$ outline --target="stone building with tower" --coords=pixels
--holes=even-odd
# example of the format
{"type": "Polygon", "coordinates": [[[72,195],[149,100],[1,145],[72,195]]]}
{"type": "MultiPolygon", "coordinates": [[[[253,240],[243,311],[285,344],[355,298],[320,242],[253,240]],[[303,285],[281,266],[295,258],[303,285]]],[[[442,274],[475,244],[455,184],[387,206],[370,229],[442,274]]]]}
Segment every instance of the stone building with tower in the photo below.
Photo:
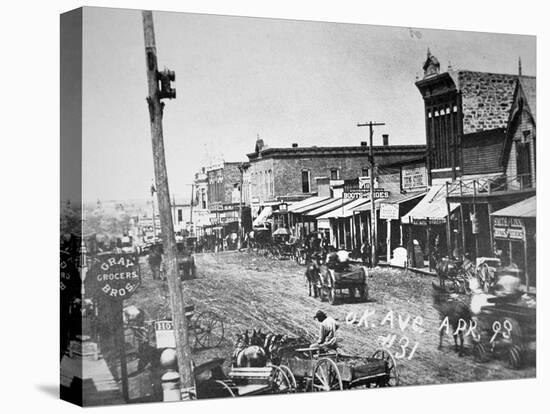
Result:
{"type": "Polygon", "coordinates": [[[490,73],[458,69],[454,69],[449,65],[446,71],[441,71],[439,61],[428,51],[426,60],[423,66],[424,76],[415,83],[423,99],[427,149],[427,164],[430,190],[424,199],[402,220],[413,237],[420,239],[428,255],[437,236],[442,254],[459,255],[469,254],[473,258],[493,255],[495,240],[491,216],[494,212],[535,195],[536,94],[535,89],[536,77],[522,75],[520,60],[517,74],[490,73]]]}

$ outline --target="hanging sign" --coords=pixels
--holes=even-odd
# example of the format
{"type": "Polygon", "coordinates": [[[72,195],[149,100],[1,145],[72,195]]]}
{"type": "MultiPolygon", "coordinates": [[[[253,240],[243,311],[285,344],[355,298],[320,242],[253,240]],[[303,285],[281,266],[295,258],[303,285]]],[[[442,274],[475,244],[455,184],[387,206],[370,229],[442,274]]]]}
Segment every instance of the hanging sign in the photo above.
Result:
{"type": "Polygon", "coordinates": [[[381,203],[380,206],[380,219],[392,220],[396,220],[399,219],[399,204],[381,203]]]}
{"type": "Polygon", "coordinates": [[[478,217],[476,213],[472,212],[471,214],[470,212],[470,218],[472,229],[472,234],[479,234],[479,222],[478,217]]]}
{"type": "Polygon", "coordinates": [[[135,256],[131,254],[110,254],[98,255],[86,280],[87,292],[97,295],[103,295],[113,300],[121,301],[130,297],[141,284],[140,269],[135,256]]]}
{"type": "Polygon", "coordinates": [[[168,348],[176,348],[174,326],[172,320],[160,320],[154,322],[155,335],[156,341],[156,345],[157,349],[168,348]]]}

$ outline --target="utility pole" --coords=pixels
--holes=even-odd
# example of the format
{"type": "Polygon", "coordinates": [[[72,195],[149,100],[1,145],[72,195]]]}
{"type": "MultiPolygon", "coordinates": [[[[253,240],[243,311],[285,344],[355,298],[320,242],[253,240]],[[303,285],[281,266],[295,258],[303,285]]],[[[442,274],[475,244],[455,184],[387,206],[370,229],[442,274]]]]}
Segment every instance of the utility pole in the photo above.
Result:
{"type": "Polygon", "coordinates": [[[190,206],[190,235],[193,236],[195,235],[193,223],[193,203],[194,187],[194,183],[192,183],[191,186],[190,206]]]}
{"type": "Polygon", "coordinates": [[[160,99],[169,98],[175,98],[175,89],[171,88],[170,82],[175,80],[175,73],[167,70],[158,72],[155,38],[153,19],[151,11],[142,11],[144,35],[148,90],[147,100],[150,116],[153,155],[156,185],[165,256],[167,264],[167,277],[171,309],[173,317],[177,358],[182,399],[190,399],[191,390],[194,384],[191,362],[191,353],[189,344],[187,320],[184,313],[184,307],[183,294],[177,272],[176,246],[170,202],[163,137],[162,120],[164,104],[160,99]],[[162,85],[159,90],[159,81],[162,85]]]}
{"type": "Polygon", "coordinates": [[[243,184],[244,166],[242,162],[239,166],[240,176],[240,185],[239,194],[238,227],[238,233],[237,246],[239,250],[241,249],[242,245],[242,216],[243,194],[243,184]]]}
{"type": "Polygon", "coordinates": [[[154,184],[152,184],[151,187],[151,193],[152,213],[152,219],[153,238],[153,243],[155,243],[156,237],[156,232],[155,215],[154,198],[154,194],[156,191],[154,184]]]}
{"type": "Polygon", "coordinates": [[[371,213],[371,247],[372,267],[376,266],[377,262],[377,224],[375,204],[374,193],[374,165],[373,142],[373,126],[382,126],[386,123],[378,123],[370,121],[370,122],[363,124],[357,124],[358,127],[362,127],[369,126],[369,153],[370,185],[371,213]]]}

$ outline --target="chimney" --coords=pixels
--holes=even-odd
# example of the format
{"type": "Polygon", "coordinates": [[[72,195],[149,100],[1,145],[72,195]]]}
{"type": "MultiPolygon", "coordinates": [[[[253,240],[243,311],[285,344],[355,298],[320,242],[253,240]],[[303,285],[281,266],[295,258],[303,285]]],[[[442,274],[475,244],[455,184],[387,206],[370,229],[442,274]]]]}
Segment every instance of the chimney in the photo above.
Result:
{"type": "Polygon", "coordinates": [[[383,134],[382,136],[383,142],[383,146],[388,146],[389,144],[389,134],[383,134]]]}
{"type": "Polygon", "coordinates": [[[298,143],[292,143],[292,148],[297,148],[298,147],[298,143]]]}
{"type": "Polygon", "coordinates": [[[360,144],[362,147],[366,147],[367,146],[367,142],[365,141],[361,141],[360,144]]]}
{"type": "Polygon", "coordinates": [[[317,195],[321,197],[329,197],[331,196],[330,191],[330,182],[329,177],[316,177],[317,189],[317,195]]]}

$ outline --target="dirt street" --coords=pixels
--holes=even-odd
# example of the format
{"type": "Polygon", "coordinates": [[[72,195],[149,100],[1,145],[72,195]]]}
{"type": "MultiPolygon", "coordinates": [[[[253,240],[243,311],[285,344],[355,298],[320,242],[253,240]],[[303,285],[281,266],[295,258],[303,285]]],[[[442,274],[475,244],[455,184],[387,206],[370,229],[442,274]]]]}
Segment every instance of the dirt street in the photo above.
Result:
{"type": "MultiPolygon", "coordinates": [[[[390,349],[398,358],[401,385],[446,383],[532,377],[536,376],[534,367],[516,371],[505,368],[504,363],[497,361],[481,364],[475,362],[468,348],[465,356],[459,357],[454,350],[452,336],[446,335],[442,351],[437,349],[438,342],[439,316],[432,304],[431,289],[431,277],[401,270],[377,268],[369,273],[369,301],[360,303],[342,299],[334,306],[308,296],[304,275],[304,268],[289,260],[279,261],[244,252],[196,254],[198,279],[184,282],[185,297],[191,299],[198,312],[210,310],[223,319],[225,327],[225,340],[219,348],[194,352],[195,363],[199,364],[215,357],[223,357],[229,363],[236,334],[252,328],[295,336],[304,336],[314,341],[318,331],[318,323],[312,318],[316,310],[320,308],[340,322],[339,336],[343,338],[341,352],[361,356],[370,356],[381,344],[381,337],[396,335],[390,349]],[[355,314],[358,321],[366,311],[369,313],[367,326],[347,323],[355,314]]],[[[138,292],[127,302],[142,307],[153,320],[169,314],[166,284],[151,279],[149,266],[143,260],[142,265],[143,282],[138,292]]],[[[467,338],[466,347],[472,343],[467,338]]]]}

